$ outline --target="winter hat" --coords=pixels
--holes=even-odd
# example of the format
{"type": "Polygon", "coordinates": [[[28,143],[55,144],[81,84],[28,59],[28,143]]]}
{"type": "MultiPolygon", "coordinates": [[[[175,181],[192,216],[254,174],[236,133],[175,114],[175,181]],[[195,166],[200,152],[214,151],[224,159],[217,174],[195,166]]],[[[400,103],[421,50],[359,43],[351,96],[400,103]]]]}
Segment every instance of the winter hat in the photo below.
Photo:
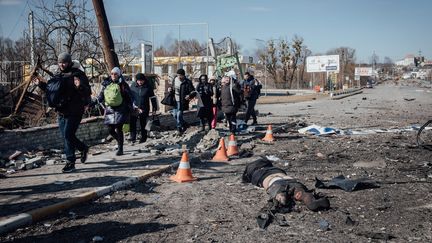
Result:
{"type": "Polygon", "coordinates": [[[61,63],[72,63],[72,58],[70,54],[66,52],[62,52],[64,53],[59,54],[58,58],[58,62],[61,63]]]}
{"type": "Polygon", "coordinates": [[[147,80],[144,74],[142,73],[137,73],[135,77],[137,81],[138,80],[142,80],[146,81],[147,80]]]}
{"type": "Polygon", "coordinates": [[[120,76],[122,73],[121,69],[118,67],[114,67],[111,71],[111,73],[116,73],[120,76]]]}
{"type": "Polygon", "coordinates": [[[236,74],[234,70],[231,70],[229,71],[224,75],[229,77],[231,78],[236,79],[237,79],[237,78],[236,74]]]}
{"type": "Polygon", "coordinates": [[[185,76],[185,70],[183,69],[178,69],[177,72],[177,74],[185,76]]]}

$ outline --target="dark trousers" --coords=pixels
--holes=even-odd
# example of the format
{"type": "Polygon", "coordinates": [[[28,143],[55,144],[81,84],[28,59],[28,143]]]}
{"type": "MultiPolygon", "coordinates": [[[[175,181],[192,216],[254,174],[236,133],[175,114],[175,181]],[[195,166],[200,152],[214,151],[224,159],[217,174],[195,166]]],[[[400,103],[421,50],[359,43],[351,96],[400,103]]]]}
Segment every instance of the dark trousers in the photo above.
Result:
{"type": "Polygon", "coordinates": [[[148,115],[146,114],[141,114],[137,116],[131,116],[130,119],[130,138],[133,142],[134,141],[136,140],[137,128],[137,120],[139,120],[141,137],[141,140],[145,140],[147,137],[147,132],[145,129],[145,128],[147,121],[148,115]]]}
{"type": "Polygon", "coordinates": [[[207,123],[210,129],[211,128],[211,124],[213,119],[213,115],[212,106],[207,106],[209,107],[201,107],[199,111],[198,112],[198,116],[200,119],[200,124],[203,128],[207,123]]]}
{"type": "Polygon", "coordinates": [[[76,150],[83,151],[87,146],[81,141],[76,137],[76,132],[78,128],[82,118],[82,116],[66,116],[59,115],[58,120],[59,127],[61,135],[64,140],[64,152],[68,161],[75,164],[76,159],[75,152],[76,150]]]}
{"type": "Polygon", "coordinates": [[[124,141],[123,128],[123,124],[112,124],[108,125],[109,134],[116,140],[119,146],[119,151],[121,147],[122,150],[123,148],[124,141]]]}
{"type": "Polygon", "coordinates": [[[256,99],[248,99],[247,102],[247,109],[245,117],[245,121],[247,124],[247,122],[250,118],[252,116],[254,122],[258,121],[257,120],[257,118],[255,112],[256,99]]]}
{"type": "Polygon", "coordinates": [[[229,129],[231,133],[235,134],[236,130],[236,125],[237,127],[236,120],[236,113],[225,113],[226,118],[228,123],[229,123],[229,129]]]}

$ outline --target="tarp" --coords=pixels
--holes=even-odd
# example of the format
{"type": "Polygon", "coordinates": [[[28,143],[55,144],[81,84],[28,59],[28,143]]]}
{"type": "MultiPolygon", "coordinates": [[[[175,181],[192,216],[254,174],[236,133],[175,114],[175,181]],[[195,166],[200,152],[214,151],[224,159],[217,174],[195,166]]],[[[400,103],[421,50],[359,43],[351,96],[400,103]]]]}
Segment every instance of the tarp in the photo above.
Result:
{"type": "Polygon", "coordinates": [[[340,131],[330,127],[323,127],[316,125],[312,125],[298,130],[299,133],[305,134],[322,135],[335,134],[340,133],[338,132],[340,131]]]}

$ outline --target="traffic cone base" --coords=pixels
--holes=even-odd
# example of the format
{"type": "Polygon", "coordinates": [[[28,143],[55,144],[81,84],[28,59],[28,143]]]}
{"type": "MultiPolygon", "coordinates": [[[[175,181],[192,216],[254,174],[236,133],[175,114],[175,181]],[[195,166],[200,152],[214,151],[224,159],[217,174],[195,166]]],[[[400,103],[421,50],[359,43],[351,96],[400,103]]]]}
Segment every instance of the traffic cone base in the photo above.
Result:
{"type": "Polygon", "coordinates": [[[234,135],[232,134],[231,134],[229,139],[227,152],[227,156],[229,157],[233,156],[237,156],[239,155],[239,151],[238,149],[236,140],[234,135]]]}
{"type": "Polygon", "coordinates": [[[171,176],[170,179],[174,181],[182,183],[183,182],[188,182],[197,180],[198,179],[194,177],[193,178],[188,156],[188,155],[186,151],[184,151],[177,171],[176,175],[171,176]]]}
{"type": "Polygon", "coordinates": [[[215,155],[212,160],[214,162],[228,162],[229,160],[225,146],[224,138],[221,138],[220,143],[215,155]]]}
{"type": "Polygon", "coordinates": [[[272,127],[272,125],[269,125],[267,130],[266,133],[265,137],[261,140],[263,141],[268,142],[274,142],[275,140],[273,136],[272,127]]]}

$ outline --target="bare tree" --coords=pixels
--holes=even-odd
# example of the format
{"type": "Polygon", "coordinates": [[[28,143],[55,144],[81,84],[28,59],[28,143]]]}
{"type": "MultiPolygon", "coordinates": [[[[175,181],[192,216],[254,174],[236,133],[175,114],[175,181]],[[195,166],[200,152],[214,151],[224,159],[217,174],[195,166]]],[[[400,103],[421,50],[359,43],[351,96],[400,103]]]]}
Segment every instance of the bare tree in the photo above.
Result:
{"type": "Polygon", "coordinates": [[[53,2],[40,0],[36,5],[35,18],[36,54],[41,57],[44,65],[52,65],[56,63],[58,54],[65,51],[68,52],[83,65],[89,59],[94,66],[95,70],[94,76],[98,76],[106,70],[105,64],[102,60],[103,56],[97,29],[94,25],[95,22],[93,14],[88,13],[92,10],[86,9],[87,1],[78,2],[71,0],[56,0],[53,2]]]}
{"type": "Polygon", "coordinates": [[[302,81],[302,86],[305,87],[307,86],[306,81],[304,75],[306,67],[306,61],[307,57],[311,55],[312,54],[311,50],[308,49],[307,46],[303,46],[300,58],[301,58],[301,64],[299,68],[300,70],[299,69],[300,74],[299,75],[300,81],[302,81]]]}
{"type": "Polygon", "coordinates": [[[345,77],[349,77],[349,79],[354,79],[354,74],[356,55],[356,51],[354,48],[346,47],[338,47],[340,48],[335,48],[328,51],[326,55],[339,55],[340,59],[340,69],[339,82],[341,85],[344,81],[345,77]]]}
{"type": "Polygon", "coordinates": [[[303,46],[303,39],[297,36],[295,36],[292,41],[292,44],[290,45],[287,40],[281,39],[276,44],[274,40],[268,40],[266,51],[261,53],[259,57],[262,63],[265,63],[269,74],[274,80],[275,84],[277,88],[291,88],[299,62],[303,61],[301,58],[303,46]]]}

